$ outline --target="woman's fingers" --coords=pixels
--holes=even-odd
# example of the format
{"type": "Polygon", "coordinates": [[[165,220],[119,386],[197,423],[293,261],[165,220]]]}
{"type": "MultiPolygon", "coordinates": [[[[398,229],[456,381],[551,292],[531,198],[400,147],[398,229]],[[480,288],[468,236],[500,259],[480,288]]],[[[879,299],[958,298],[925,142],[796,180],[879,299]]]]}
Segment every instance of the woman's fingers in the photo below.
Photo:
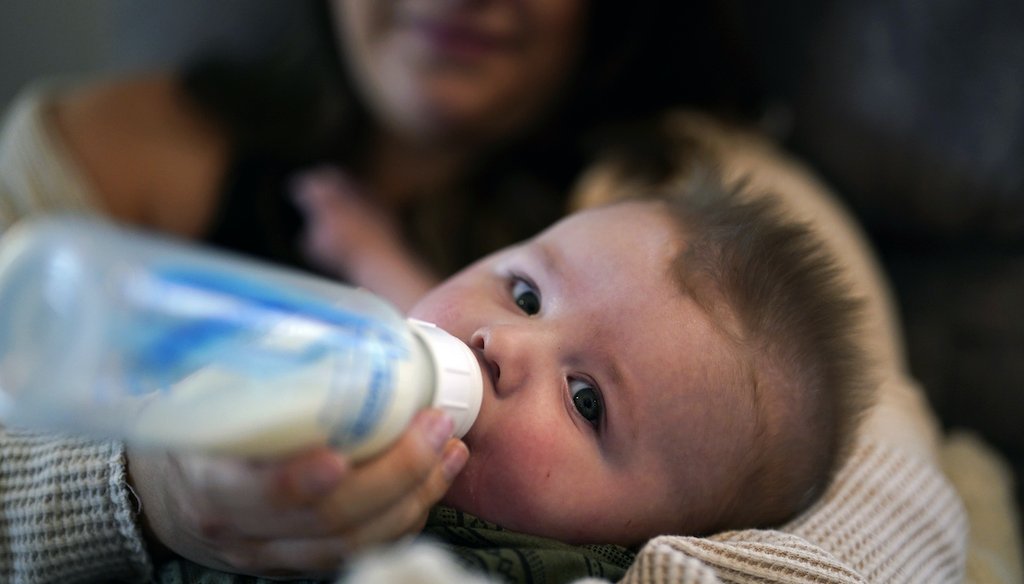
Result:
{"type": "Polygon", "coordinates": [[[465,444],[458,439],[451,439],[445,449],[442,464],[434,469],[427,480],[420,484],[416,490],[370,520],[362,523],[345,535],[344,540],[348,549],[354,552],[389,541],[394,541],[404,536],[416,533],[422,530],[431,507],[438,502],[450,486],[452,481],[467,461],[469,452],[465,444]]]}
{"type": "Polygon", "coordinates": [[[269,479],[272,499],[280,506],[311,504],[318,502],[340,485],[342,481],[351,471],[347,458],[326,447],[320,447],[279,465],[274,465],[271,469],[272,473],[269,479]]]}
{"type": "Polygon", "coordinates": [[[129,451],[129,468],[132,483],[142,503],[143,520],[150,536],[182,556],[203,564],[267,576],[317,573],[333,571],[346,554],[358,549],[393,540],[420,529],[430,507],[442,498],[469,455],[464,443],[450,437],[453,425],[449,417],[436,409],[420,412],[398,442],[384,453],[363,464],[351,467],[345,457],[322,448],[280,462],[254,462],[195,455],[184,456],[129,451]]]}
{"type": "Polygon", "coordinates": [[[284,578],[315,575],[330,576],[352,555],[367,548],[396,540],[419,531],[425,522],[429,509],[447,489],[452,479],[468,458],[468,450],[462,441],[452,439],[446,444],[442,464],[434,468],[427,480],[412,493],[370,520],[360,524],[349,532],[313,538],[300,536],[292,538],[227,540],[223,542],[224,550],[220,556],[225,568],[241,573],[284,578]]]}
{"type": "Polygon", "coordinates": [[[373,524],[378,532],[406,533],[415,530],[418,518],[444,495],[452,480],[465,461],[465,446],[446,460],[442,457],[452,431],[451,419],[440,411],[431,410],[418,414],[403,437],[385,453],[357,467],[349,468],[343,458],[327,450],[311,452],[284,463],[257,463],[196,457],[182,462],[184,471],[204,496],[200,529],[204,536],[216,539],[242,538],[318,537],[355,532],[373,524]]]}
{"type": "MultiPolygon", "coordinates": [[[[326,498],[319,506],[330,518],[331,523],[337,531],[350,531],[357,526],[374,518],[407,497],[416,497],[424,484],[428,482],[441,463],[445,446],[453,431],[453,423],[449,417],[438,410],[427,410],[417,414],[409,428],[396,444],[379,456],[361,465],[326,498]],[[356,501],[363,504],[351,504],[356,501]]],[[[443,492],[435,493],[438,500],[443,492]]]]}

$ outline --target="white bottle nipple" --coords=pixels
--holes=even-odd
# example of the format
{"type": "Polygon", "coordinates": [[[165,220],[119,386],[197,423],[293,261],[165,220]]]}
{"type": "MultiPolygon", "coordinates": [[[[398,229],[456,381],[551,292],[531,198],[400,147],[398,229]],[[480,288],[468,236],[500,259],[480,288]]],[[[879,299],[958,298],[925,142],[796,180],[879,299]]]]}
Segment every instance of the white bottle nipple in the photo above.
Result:
{"type": "Polygon", "coordinates": [[[463,342],[434,324],[409,317],[410,328],[418,339],[427,347],[435,372],[435,389],[432,407],[440,408],[451,416],[454,422],[454,436],[461,438],[467,433],[477,417],[481,406],[483,389],[482,374],[479,363],[471,349],[463,342]]]}

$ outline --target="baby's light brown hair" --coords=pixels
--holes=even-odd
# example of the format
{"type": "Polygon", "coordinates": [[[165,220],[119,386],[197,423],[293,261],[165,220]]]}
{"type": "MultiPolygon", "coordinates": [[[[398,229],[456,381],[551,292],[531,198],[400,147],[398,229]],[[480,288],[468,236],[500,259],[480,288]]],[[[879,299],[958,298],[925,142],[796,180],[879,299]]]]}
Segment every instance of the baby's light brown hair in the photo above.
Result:
{"type": "Polygon", "coordinates": [[[662,205],[678,226],[684,242],[670,268],[681,289],[716,321],[746,365],[742,383],[752,386],[758,413],[758,442],[741,463],[726,500],[721,501],[702,531],[757,527],[777,525],[805,509],[818,498],[851,449],[860,418],[871,402],[870,367],[856,336],[860,302],[849,293],[851,286],[843,280],[837,263],[811,227],[788,218],[781,202],[769,194],[746,192],[743,184],[724,186],[710,154],[691,136],[665,134],[665,127],[646,127],[618,145],[599,165],[604,184],[590,183],[591,190],[606,189],[601,198],[650,200],[662,205]]]}

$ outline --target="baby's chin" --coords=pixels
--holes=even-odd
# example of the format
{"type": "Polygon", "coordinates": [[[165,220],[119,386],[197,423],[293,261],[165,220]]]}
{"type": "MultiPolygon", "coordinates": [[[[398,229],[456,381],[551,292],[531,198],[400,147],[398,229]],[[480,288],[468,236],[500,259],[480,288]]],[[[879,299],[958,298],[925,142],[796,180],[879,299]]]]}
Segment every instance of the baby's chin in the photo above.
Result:
{"type": "Polygon", "coordinates": [[[514,529],[513,525],[506,524],[506,520],[513,519],[514,524],[516,506],[514,493],[509,493],[488,485],[484,471],[485,466],[482,460],[474,460],[471,447],[470,462],[455,479],[440,503],[470,514],[478,518],[509,528],[514,529]]]}
{"type": "Polygon", "coordinates": [[[608,543],[588,532],[588,526],[566,524],[557,520],[555,515],[539,513],[529,505],[518,506],[499,493],[486,489],[476,488],[472,482],[459,482],[457,478],[440,503],[464,512],[513,532],[521,533],[558,540],[569,544],[608,543]]]}
{"type": "Polygon", "coordinates": [[[467,464],[463,471],[457,476],[441,501],[441,503],[454,508],[480,517],[482,508],[480,490],[477,486],[477,477],[474,468],[467,464]]]}
{"type": "MultiPolygon", "coordinates": [[[[442,499],[441,503],[512,531],[547,537],[555,536],[544,529],[545,523],[541,518],[544,514],[538,514],[529,501],[522,499],[514,488],[509,490],[487,484],[483,475],[476,472],[480,467],[473,468],[468,466],[456,479],[446,494],[442,499]]],[[[499,481],[497,484],[508,486],[508,482],[499,481]]]]}

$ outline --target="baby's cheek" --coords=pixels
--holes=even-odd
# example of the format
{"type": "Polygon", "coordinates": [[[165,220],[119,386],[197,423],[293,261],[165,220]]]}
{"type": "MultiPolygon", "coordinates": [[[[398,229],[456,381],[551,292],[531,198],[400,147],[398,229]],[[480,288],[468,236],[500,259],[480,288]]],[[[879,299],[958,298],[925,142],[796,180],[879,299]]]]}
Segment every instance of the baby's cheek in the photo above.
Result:
{"type": "Polygon", "coordinates": [[[483,323],[485,302],[480,298],[479,290],[469,278],[455,278],[447,281],[431,291],[409,310],[408,316],[433,323],[457,337],[467,340],[469,335],[483,323]]]}
{"type": "Polygon", "coordinates": [[[495,444],[479,445],[471,449],[470,459],[463,472],[459,476],[443,502],[513,530],[533,532],[539,521],[549,514],[554,503],[551,496],[557,490],[550,488],[551,480],[563,478],[557,467],[559,456],[557,446],[544,436],[537,436],[537,441],[510,440],[495,444]]]}
{"type": "Polygon", "coordinates": [[[455,304],[440,290],[436,289],[416,303],[409,311],[408,316],[436,324],[447,330],[446,324],[451,322],[456,313],[455,308],[455,304]]]}
{"type": "Polygon", "coordinates": [[[521,464],[489,475],[485,518],[512,530],[570,542],[600,541],[610,522],[614,523],[623,505],[622,498],[615,501],[608,501],[608,483],[596,469],[573,458],[580,453],[556,449],[535,452],[532,458],[525,454],[520,458],[521,464]]]}

